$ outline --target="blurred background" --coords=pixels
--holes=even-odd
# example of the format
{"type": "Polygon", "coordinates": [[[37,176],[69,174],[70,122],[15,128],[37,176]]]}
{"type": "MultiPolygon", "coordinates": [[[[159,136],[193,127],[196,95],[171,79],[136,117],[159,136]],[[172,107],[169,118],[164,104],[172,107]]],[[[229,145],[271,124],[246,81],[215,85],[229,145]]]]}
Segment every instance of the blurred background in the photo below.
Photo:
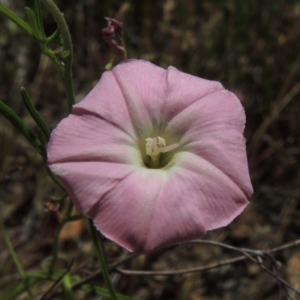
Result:
{"type": "MultiPolygon", "coordinates": [[[[144,58],[162,67],[173,66],[185,72],[209,79],[221,81],[226,88],[236,93],[245,108],[247,119],[245,132],[251,176],[255,192],[245,212],[226,228],[210,232],[207,239],[241,247],[268,249],[299,239],[300,225],[300,59],[300,0],[266,0],[154,0],[150,1],[86,0],[56,0],[55,2],[64,13],[73,38],[74,54],[73,72],[76,98],[79,102],[99,79],[106,65],[112,57],[109,47],[102,38],[101,31],[106,25],[105,17],[111,17],[124,22],[125,40],[129,58],[144,58]]],[[[48,178],[43,167],[43,161],[30,145],[4,118],[0,115],[0,215],[26,272],[41,269],[51,255],[55,229],[58,225],[45,205],[53,197],[61,193],[48,178]]],[[[168,276],[129,276],[113,273],[114,283],[120,293],[143,300],[160,299],[164,300],[259,299],[299,299],[274,278],[265,272],[256,264],[249,260],[202,272],[168,276]]],[[[19,91],[21,85],[26,87],[38,110],[50,127],[54,128],[61,118],[67,115],[64,87],[60,73],[47,57],[43,55],[35,42],[4,16],[0,15],[0,99],[13,108],[34,132],[38,129],[24,108],[19,91]]],[[[136,270],[166,270],[200,266],[234,257],[234,252],[206,245],[187,244],[133,259],[124,267],[136,270]]],[[[59,236],[59,255],[63,258],[60,267],[64,268],[67,259],[74,258],[72,271],[82,279],[98,270],[90,235],[84,221],[68,223],[59,236]]],[[[300,248],[290,248],[275,255],[280,264],[275,264],[278,275],[300,290],[300,248]]],[[[0,292],[18,280],[18,274],[7,248],[0,237],[0,292]]],[[[15,0],[0,0],[0,2],[25,19],[24,6],[29,6],[31,1],[15,0]]],[[[124,250],[106,240],[109,262],[114,262],[124,254],[124,250]]],[[[56,28],[52,18],[43,8],[44,25],[47,33],[51,34],[56,28]]],[[[75,299],[98,299],[93,292],[75,291],[75,299]]],[[[36,288],[37,293],[45,291],[52,285],[46,281],[42,281],[36,288]]],[[[270,259],[265,262],[270,268],[274,267],[274,261],[270,259]]],[[[101,284],[100,277],[94,283],[101,284]]],[[[21,295],[18,299],[27,299],[21,295]]]]}

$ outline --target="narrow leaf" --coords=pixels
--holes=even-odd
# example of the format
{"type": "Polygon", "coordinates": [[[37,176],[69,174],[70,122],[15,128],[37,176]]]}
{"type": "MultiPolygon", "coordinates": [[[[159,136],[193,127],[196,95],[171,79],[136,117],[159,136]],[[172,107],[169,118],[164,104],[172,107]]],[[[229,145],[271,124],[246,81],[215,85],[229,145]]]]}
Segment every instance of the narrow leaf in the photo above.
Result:
{"type": "Polygon", "coordinates": [[[75,300],[75,297],[72,286],[72,282],[71,277],[67,274],[68,275],[64,276],[63,281],[64,290],[66,298],[70,300],[75,300]]]}
{"type": "Polygon", "coordinates": [[[42,22],[41,9],[40,0],[34,0],[34,11],[38,28],[40,32],[43,36],[44,40],[46,37],[46,36],[44,32],[43,21],[42,22]]]}
{"type": "Polygon", "coordinates": [[[47,141],[49,140],[50,136],[50,131],[47,125],[43,120],[36,109],[29,96],[25,88],[23,86],[20,91],[24,104],[26,107],[31,116],[34,120],[41,130],[47,141]]]}
{"type": "Polygon", "coordinates": [[[0,12],[21,28],[28,34],[31,36],[33,36],[33,32],[29,25],[15,14],[7,8],[2,4],[0,2],[0,12]]]}
{"type": "Polygon", "coordinates": [[[30,142],[43,157],[45,157],[45,150],[42,145],[42,144],[39,140],[32,132],[23,122],[15,112],[8,106],[1,101],[0,102],[0,113],[9,121],[10,121],[13,126],[30,142]]]}
{"type": "Polygon", "coordinates": [[[59,32],[58,27],[53,34],[51,36],[47,37],[47,41],[48,43],[50,42],[54,42],[58,44],[59,46],[63,46],[63,40],[62,42],[60,31],[59,32]]]}
{"type": "Polygon", "coordinates": [[[40,30],[39,26],[38,21],[33,10],[31,8],[27,7],[25,7],[25,11],[27,15],[29,23],[33,31],[34,36],[35,36],[38,41],[42,42],[45,40],[43,34],[40,30]]]}
{"type": "MultiPolygon", "coordinates": [[[[81,289],[86,292],[93,292],[98,294],[99,295],[110,298],[110,294],[108,290],[106,288],[102,288],[98,286],[87,284],[86,284],[82,286],[81,289]]],[[[117,294],[118,300],[133,300],[135,299],[118,293],[117,294]]]]}

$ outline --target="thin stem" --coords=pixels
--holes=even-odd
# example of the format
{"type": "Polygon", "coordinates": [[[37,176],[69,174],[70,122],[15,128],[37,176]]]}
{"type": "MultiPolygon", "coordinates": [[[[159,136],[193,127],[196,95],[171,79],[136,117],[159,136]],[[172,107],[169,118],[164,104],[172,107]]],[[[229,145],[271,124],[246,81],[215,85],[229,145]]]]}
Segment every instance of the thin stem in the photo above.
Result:
{"type": "Polygon", "coordinates": [[[65,63],[62,63],[63,67],[63,77],[65,82],[67,99],[68,105],[68,111],[71,112],[72,106],[74,103],[74,92],[72,74],[73,49],[71,36],[66,22],[64,16],[56,5],[52,0],[40,0],[46,7],[52,15],[58,26],[59,30],[61,34],[64,45],[64,50],[70,51],[65,59],[65,63]]]}
{"type": "Polygon", "coordinates": [[[102,273],[108,289],[113,300],[118,300],[118,298],[114,289],[112,283],[110,279],[109,272],[108,264],[107,263],[104,249],[103,244],[101,238],[97,232],[95,228],[91,219],[89,219],[89,223],[96,250],[100,263],[101,263],[102,273]]]}
{"type": "Polygon", "coordinates": [[[8,235],[7,234],[1,217],[0,220],[0,228],[3,235],[4,239],[14,263],[16,266],[20,276],[21,277],[24,284],[26,290],[30,299],[33,299],[33,296],[28,283],[28,279],[24,271],[16,253],[14,250],[13,246],[8,235]]]}

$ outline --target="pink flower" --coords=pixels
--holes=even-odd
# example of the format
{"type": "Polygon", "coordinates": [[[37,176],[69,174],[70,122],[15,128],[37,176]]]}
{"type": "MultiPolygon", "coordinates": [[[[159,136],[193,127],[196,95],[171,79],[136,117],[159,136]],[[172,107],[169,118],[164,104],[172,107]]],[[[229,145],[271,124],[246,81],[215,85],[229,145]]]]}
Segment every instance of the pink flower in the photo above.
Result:
{"type": "Polygon", "coordinates": [[[241,213],[247,204],[252,191],[249,175],[243,133],[245,122],[245,115],[242,106],[236,96],[223,88],[220,83],[203,79],[183,73],[172,67],[165,70],[145,61],[137,60],[129,60],[104,73],[98,83],[84,99],[73,107],[72,114],[62,121],[53,132],[48,147],[48,163],[52,171],[60,178],[75,204],[79,212],[92,218],[96,227],[107,237],[130,251],[145,253],[164,247],[201,237],[209,230],[225,226],[241,213]]]}

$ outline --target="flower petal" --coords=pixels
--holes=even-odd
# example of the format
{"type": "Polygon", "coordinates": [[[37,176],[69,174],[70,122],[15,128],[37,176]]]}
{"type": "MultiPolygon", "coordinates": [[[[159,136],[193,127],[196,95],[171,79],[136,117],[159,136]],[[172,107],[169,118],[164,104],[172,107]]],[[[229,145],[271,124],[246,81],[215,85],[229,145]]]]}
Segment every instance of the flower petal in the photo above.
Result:
{"type": "Polygon", "coordinates": [[[56,163],[50,166],[51,170],[56,174],[63,184],[80,213],[84,215],[90,215],[94,205],[97,206],[104,196],[112,190],[129,175],[134,172],[136,168],[128,165],[102,162],[67,162],[65,163],[56,163]]]}
{"type": "Polygon", "coordinates": [[[243,134],[245,123],[245,114],[240,102],[236,96],[227,90],[222,90],[210,94],[191,105],[176,116],[168,125],[166,130],[171,131],[177,130],[182,134],[182,138],[179,143],[181,146],[181,150],[187,151],[197,155],[206,160],[219,169],[238,185],[249,198],[253,191],[249,175],[246,153],[246,146],[243,134]]]}
{"type": "Polygon", "coordinates": [[[96,161],[120,163],[133,164],[141,164],[141,156],[136,143],[129,135],[110,123],[96,115],[94,115],[89,112],[84,111],[79,115],[71,115],[62,121],[52,133],[50,141],[48,145],[48,164],[62,162],[83,161],[96,161]]]}
{"type": "Polygon", "coordinates": [[[111,71],[107,71],[102,74],[101,79],[96,85],[84,99],[84,101],[82,101],[73,106],[72,114],[83,114],[84,112],[88,114],[95,114],[104,120],[105,120],[121,130],[125,132],[129,135],[134,139],[136,138],[133,126],[126,103],[119,85],[111,71]]]}
{"type": "Polygon", "coordinates": [[[81,213],[89,216],[93,219],[96,226],[105,236],[131,251],[142,253],[148,253],[160,248],[201,237],[209,230],[226,225],[242,211],[248,202],[244,194],[232,181],[216,168],[193,154],[181,152],[177,158],[180,165],[168,170],[151,170],[135,168],[126,165],[103,163],[69,163],[55,164],[53,170],[63,182],[67,190],[81,213]]]}
{"type": "Polygon", "coordinates": [[[191,104],[200,99],[211,92],[223,89],[222,85],[218,82],[202,79],[179,71],[173,67],[169,67],[167,71],[146,61],[138,60],[129,60],[115,67],[112,71],[122,91],[132,122],[139,133],[158,135],[160,130],[169,120],[191,104]]]}
{"type": "Polygon", "coordinates": [[[197,209],[198,215],[207,230],[215,229],[229,224],[235,217],[239,215],[248,203],[248,197],[240,186],[223,172],[208,161],[193,153],[183,151],[176,154],[176,159],[177,163],[173,170],[182,178],[183,184],[191,192],[189,199],[197,209]]]}
{"type": "Polygon", "coordinates": [[[190,185],[186,187],[185,183],[181,183],[170,172],[162,170],[141,169],[131,174],[122,181],[102,197],[101,202],[91,210],[91,215],[97,228],[99,228],[104,235],[130,251],[141,253],[148,253],[160,248],[201,237],[206,233],[201,217],[195,207],[195,199],[194,188],[189,191],[190,185]]]}
{"type": "Polygon", "coordinates": [[[207,230],[215,229],[228,224],[241,212],[248,203],[247,198],[241,189],[229,178],[217,168],[205,160],[188,152],[176,153],[176,165],[168,170],[153,170],[141,169],[132,173],[102,197],[101,201],[90,212],[96,226],[104,235],[131,251],[142,253],[147,253],[166,246],[180,243],[203,236],[207,230]]]}
{"type": "Polygon", "coordinates": [[[166,81],[167,85],[167,100],[163,109],[164,113],[164,117],[168,123],[178,114],[179,114],[190,106],[204,97],[214,92],[219,91],[224,89],[221,83],[214,81],[208,80],[191,75],[180,71],[173,67],[169,67],[166,72],[167,72],[167,77],[166,81]]]}
{"type": "Polygon", "coordinates": [[[145,138],[154,134],[154,129],[160,126],[162,115],[162,111],[161,109],[165,100],[165,93],[166,71],[163,69],[145,61],[137,60],[129,60],[120,64],[113,69],[112,72],[121,90],[129,112],[132,123],[139,135],[144,134],[145,138]]]}

